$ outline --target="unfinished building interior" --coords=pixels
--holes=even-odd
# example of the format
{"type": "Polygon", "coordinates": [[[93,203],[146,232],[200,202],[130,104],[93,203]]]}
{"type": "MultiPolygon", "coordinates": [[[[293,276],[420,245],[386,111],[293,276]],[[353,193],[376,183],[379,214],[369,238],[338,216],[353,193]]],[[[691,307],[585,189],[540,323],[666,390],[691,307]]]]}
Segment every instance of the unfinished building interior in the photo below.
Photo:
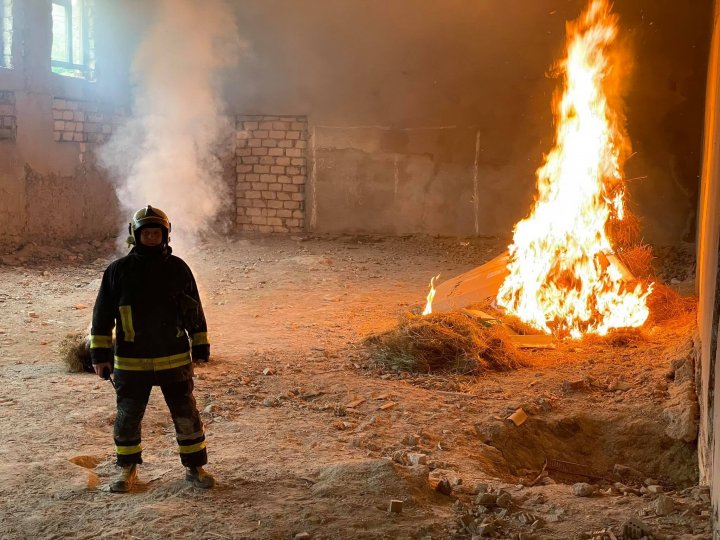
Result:
{"type": "MultiPolygon", "coordinates": [[[[719,352],[720,298],[720,17],[713,0],[537,0],[530,2],[446,0],[0,0],[0,538],[490,538],[539,539],[720,538],[719,352]],[[109,263],[128,254],[128,220],[147,204],[167,212],[170,247],[192,267],[207,323],[211,360],[192,364],[195,402],[204,428],[214,489],[200,489],[183,476],[181,431],[156,388],[142,419],[142,464],[128,494],[111,492],[121,448],[117,442],[116,384],[125,366],[116,354],[110,382],[91,371],[93,309],[109,263]]],[[[116,320],[129,340],[124,311],[116,320]]]]}

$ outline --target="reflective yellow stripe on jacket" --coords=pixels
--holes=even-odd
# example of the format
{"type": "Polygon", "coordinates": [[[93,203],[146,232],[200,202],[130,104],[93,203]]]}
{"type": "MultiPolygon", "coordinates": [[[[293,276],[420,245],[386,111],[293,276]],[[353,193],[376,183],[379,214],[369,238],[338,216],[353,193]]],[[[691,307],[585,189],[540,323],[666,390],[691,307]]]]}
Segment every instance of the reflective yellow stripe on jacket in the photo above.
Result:
{"type": "Polygon", "coordinates": [[[199,332],[192,334],[191,340],[193,346],[198,345],[205,345],[209,344],[207,332],[199,332]]]}
{"type": "Polygon", "coordinates": [[[152,358],[131,358],[115,356],[114,367],[115,369],[131,371],[157,371],[166,370],[179,367],[191,363],[190,351],[171,356],[152,358]]]}
{"type": "Polygon", "coordinates": [[[132,316],[132,310],[131,306],[119,306],[119,308],[124,335],[124,340],[128,342],[134,342],[135,333],[134,330],[132,316]]]}
{"type": "Polygon", "coordinates": [[[112,336],[100,335],[90,335],[90,349],[99,348],[112,348],[112,336]]]}

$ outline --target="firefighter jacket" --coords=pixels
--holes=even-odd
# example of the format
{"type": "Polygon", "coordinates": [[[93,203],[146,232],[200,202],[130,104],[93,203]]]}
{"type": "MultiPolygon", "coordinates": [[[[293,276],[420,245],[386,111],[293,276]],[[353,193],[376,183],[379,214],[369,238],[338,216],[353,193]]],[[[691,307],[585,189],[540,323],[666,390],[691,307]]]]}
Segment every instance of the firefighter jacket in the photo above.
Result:
{"type": "Polygon", "coordinates": [[[137,246],[126,256],[111,263],[105,271],[94,308],[90,344],[92,363],[113,362],[115,376],[146,376],[161,377],[164,381],[192,378],[191,360],[207,361],[209,357],[209,346],[206,323],[196,283],[189,267],[182,259],[172,255],[170,247],[165,245],[160,250],[137,246]],[[114,356],[112,330],[115,329],[114,356]]]}

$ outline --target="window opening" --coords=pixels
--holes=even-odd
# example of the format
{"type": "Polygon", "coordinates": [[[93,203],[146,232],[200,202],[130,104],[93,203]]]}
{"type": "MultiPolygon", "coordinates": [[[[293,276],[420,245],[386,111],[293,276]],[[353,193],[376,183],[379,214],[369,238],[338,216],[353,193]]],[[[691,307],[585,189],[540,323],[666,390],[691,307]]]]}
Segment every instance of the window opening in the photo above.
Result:
{"type": "Polygon", "coordinates": [[[0,0],[0,30],[1,34],[0,39],[0,67],[12,68],[12,46],[13,28],[12,5],[12,0],[0,0]]]}
{"type": "Polygon", "coordinates": [[[94,45],[92,21],[92,0],[52,0],[52,31],[53,39],[51,53],[51,68],[53,72],[61,75],[94,80],[94,45]]]}

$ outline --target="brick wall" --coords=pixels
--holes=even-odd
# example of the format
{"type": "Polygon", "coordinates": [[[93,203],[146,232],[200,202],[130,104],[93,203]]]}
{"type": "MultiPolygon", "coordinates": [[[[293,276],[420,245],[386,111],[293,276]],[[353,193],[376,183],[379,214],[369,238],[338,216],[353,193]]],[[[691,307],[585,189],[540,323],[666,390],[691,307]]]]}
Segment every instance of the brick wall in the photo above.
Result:
{"type": "Polygon", "coordinates": [[[0,91],[0,140],[16,140],[17,123],[15,104],[15,94],[11,91],[0,91]]]}
{"type": "Polygon", "coordinates": [[[114,109],[102,106],[95,102],[70,100],[53,98],[54,137],[55,141],[64,142],[79,142],[102,143],[107,140],[117,125],[123,121],[124,115],[122,109],[114,109]]]}
{"type": "Polygon", "coordinates": [[[237,222],[239,230],[267,232],[302,232],[305,225],[305,189],[307,173],[306,153],[307,145],[307,118],[303,116],[264,116],[238,116],[236,120],[237,141],[236,148],[237,178],[236,196],[237,222]]]}

